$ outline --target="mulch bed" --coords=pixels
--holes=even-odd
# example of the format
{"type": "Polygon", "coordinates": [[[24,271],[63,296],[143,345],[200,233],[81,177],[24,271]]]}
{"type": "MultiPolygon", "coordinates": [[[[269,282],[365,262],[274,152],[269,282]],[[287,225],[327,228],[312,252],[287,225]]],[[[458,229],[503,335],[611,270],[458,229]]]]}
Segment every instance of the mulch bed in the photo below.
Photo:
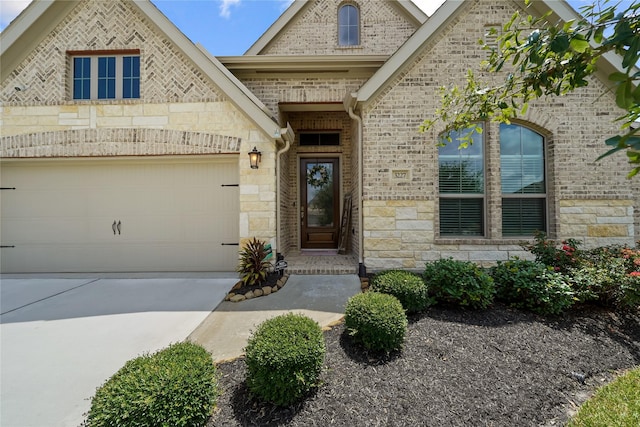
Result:
{"type": "Polygon", "coordinates": [[[466,426],[542,426],[563,425],[578,406],[598,387],[611,380],[617,372],[640,364],[640,314],[615,312],[597,307],[582,307],[562,316],[547,318],[497,305],[487,311],[466,311],[455,308],[432,307],[422,316],[411,318],[404,348],[401,353],[384,356],[368,354],[353,343],[341,324],[324,333],[327,350],[321,386],[305,400],[288,408],[281,408],[253,399],[245,384],[246,369],[242,358],[219,365],[221,392],[216,412],[207,426],[466,426]]]}

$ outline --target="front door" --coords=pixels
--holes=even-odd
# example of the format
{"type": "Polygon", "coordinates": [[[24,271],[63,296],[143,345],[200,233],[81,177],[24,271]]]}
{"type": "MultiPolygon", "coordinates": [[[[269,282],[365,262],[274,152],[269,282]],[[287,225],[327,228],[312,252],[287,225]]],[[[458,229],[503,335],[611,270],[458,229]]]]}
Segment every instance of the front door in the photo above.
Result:
{"type": "Polygon", "coordinates": [[[301,196],[300,208],[301,224],[301,249],[334,249],[338,247],[339,229],[340,225],[339,216],[339,160],[335,158],[302,158],[300,166],[300,190],[301,196]]]}

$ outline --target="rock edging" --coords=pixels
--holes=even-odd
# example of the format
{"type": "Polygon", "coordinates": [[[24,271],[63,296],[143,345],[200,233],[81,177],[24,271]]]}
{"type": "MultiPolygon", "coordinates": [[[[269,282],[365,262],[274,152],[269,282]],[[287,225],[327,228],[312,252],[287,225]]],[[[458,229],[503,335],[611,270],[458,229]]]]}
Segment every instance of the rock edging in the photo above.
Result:
{"type": "Polygon", "coordinates": [[[227,295],[225,298],[225,301],[235,302],[239,302],[252,299],[263,296],[266,296],[276,292],[282,288],[286,283],[288,279],[289,275],[285,275],[277,281],[275,285],[271,286],[256,287],[256,288],[247,292],[243,293],[237,293],[233,290],[239,288],[242,282],[238,282],[227,295]]]}

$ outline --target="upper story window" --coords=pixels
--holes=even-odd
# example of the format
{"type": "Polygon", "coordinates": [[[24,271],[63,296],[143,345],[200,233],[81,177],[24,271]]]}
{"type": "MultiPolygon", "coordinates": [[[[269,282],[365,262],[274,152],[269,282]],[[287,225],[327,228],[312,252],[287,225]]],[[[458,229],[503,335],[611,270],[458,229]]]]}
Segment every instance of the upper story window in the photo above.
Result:
{"type": "Polygon", "coordinates": [[[360,24],[359,11],[357,7],[351,4],[345,4],[339,8],[338,15],[338,41],[340,46],[358,46],[360,43],[360,24]]]}
{"type": "Polygon", "coordinates": [[[139,49],[124,51],[71,51],[67,52],[71,59],[71,83],[72,99],[82,100],[95,99],[133,99],[140,98],[140,62],[139,49]]]}

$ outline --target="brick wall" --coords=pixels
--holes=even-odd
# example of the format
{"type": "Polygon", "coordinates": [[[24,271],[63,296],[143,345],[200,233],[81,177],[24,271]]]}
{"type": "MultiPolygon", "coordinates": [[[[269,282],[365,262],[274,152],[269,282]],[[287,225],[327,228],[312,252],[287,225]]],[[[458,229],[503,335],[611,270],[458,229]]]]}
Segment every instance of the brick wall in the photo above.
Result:
{"type": "Polygon", "coordinates": [[[287,78],[243,79],[242,83],[276,115],[281,123],[285,123],[280,114],[279,103],[342,103],[346,94],[355,91],[365,82],[365,78],[332,78],[308,76],[310,77],[287,78]]]}
{"type": "Polygon", "coordinates": [[[59,104],[71,99],[69,83],[70,60],[66,54],[66,50],[97,50],[140,49],[141,98],[147,102],[188,101],[218,101],[221,97],[219,91],[171,42],[163,37],[138,13],[137,9],[126,2],[114,1],[86,0],[78,3],[77,7],[44,39],[0,85],[0,95],[4,105],[42,105],[59,104]],[[28,90],[18,92],[13,89],[17,86],[27,86],[28,90]]]}
{"type": "Polygon", "coordinates": [[[274,40],[260,53],[266,55],[309,55],[392,54],[416,30],[416,26],[406,18],[393,3],[386,0],[363,0],[359,1],[329,0],[318,0],[310,2],[301,12],[299,16],[274,40]],[[351,47],[338,46],[338,34],[337,23],[338,7],[346,3],[355,5],[360,10],[360,45],[351,47]]]}
{"type": "MultiPolygon", "coordinates": [[[[286,113],[286,119],[297,133],[295,142],[282,162],[288,174],[282,176],[284,184],[281,188],[280,193],[283,203],[282,236],[284,240],[283,246],[290,250],[300,249],[299,180],[299,164],[300,158],[312,155],[331,157],[339,157],[341,182],[340,192],[342,197],[337,203],[342,203],[342,198],[354,190],[353,177],[354,161],[352,157],[353,153],[351,120],[346,113],[333,112],[286,113]],[[300,130],[312,130],[319,131],[326,130],[339,131],[341,140],[340,146],[311,147],[298,145],[300,130]]],[[[350,234],[349,243],[351,248],[355,237],[350,234]]]]}
{"type": "MultiPolygon", "coordinates": [[[[503,239],[501,233],[499,138],[497,124],[488,125],[484,134],[487,160],[486,177],[488,213],[487,238],[467,240],[438,238],[438,158],[435,143],[442,128],[422,134],[417,131],[424,118],[431,117],[440,104],[439,87],[453,83],[463,84],[467,69],[471,68],[481,75],[478,65],[483,56],[477,45],[485,30],[485,25],[506,22],[514,11],[514,3],[495,0],[476,0],[465,3],[465,10],[423,51],[414,64],[395,80],[391,88],[379,96],[364,113],[364,158],[365,254],[367,267],[375,269],[395,266],[421,269],[425,260],[450,256],[484,263],[523,254],[517,240],[503,239]],[[409,241],[407,236],[420,237],[421,242],[409,241]]],[[[589,86],[566,96],[534,101],[520,123],[545,135],[547,147],[547,171],[550,232],[553,237],[583,239],[587,246],[618,243],[633,244],[639,225],[640,196],[638,179],[630,183],[625,177],[629,167],[623,154],[595,162],[596,158],[605,151],[604,140],[618,131],[612,120],[620,114],[612,96],[602,94],[608,89],[596,78],[591,78],[589,86]]]]}

